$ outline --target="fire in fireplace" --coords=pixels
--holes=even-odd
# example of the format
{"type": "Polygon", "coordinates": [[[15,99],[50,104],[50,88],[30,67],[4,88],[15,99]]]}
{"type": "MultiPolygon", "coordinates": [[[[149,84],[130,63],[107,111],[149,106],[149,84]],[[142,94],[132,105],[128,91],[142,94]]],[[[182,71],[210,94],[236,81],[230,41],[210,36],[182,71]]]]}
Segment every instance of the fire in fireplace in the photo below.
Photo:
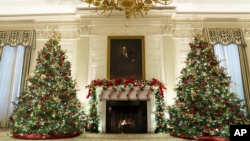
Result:
{"type": "Polygon", "coordinates": [[[144,101],[107,101],[106,106],[107,111],[106,112],[106,133],[147,133],[147,102],[146,100],[144,101]]]}

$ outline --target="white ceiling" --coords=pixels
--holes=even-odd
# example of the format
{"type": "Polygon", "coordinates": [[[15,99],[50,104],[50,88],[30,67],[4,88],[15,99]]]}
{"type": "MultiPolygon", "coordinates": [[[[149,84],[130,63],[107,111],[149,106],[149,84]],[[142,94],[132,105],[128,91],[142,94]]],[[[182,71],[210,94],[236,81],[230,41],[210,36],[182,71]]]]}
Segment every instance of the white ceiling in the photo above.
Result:
{"type": "MultiPolygon", "coordinates": [[[[88,7],[87,3],[82,2],[79,0],[0,0],[0,16],[12,15],[23,14],[37,14],[58,13],[74,13],[76,9],[77,8],[88,7]]],[[[177,13],[178,12],[231,12],[250,12],[250,0],[173,0],[173,2],[169,5],[172,6],[176,6],[177,13]]]]}
{"type": "MultiPolygon", "coordinates": [[[[17,20],[41,22],[42,21],[60,20],[71,21],[76,21],[85,16],[89,16],[90,14],[92,18],[95,14],[86,9],[88,8],[88,4],[80,1],[81,0],[0,0],[0,23],[4,24],[9,21],[17,21],[17,20]]],[[[148,15],[155,12],[158,15],[171,17],[172,22],[174,20],[202,20],[218,18],[223,19],[229,19],[233,21],[239,21],[250,22],[250,0],[175,0],[168,6],[162,8],[166,8],[166,11],[157,9],[152,10],[148,12],[148,15]],[[175,8],[170,11],[169,7],[175,8]]],[[[124,16],[123,11],[115,11],[111,16],[115,15],[115,12],[120,13],[124,16]]]]}

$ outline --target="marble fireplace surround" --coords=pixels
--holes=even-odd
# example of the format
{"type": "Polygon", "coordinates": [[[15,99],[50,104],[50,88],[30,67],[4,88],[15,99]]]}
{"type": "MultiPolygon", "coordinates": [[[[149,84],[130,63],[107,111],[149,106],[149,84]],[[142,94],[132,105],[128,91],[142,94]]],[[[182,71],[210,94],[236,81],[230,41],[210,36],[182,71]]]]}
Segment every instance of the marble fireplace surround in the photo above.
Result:
{"type": "MultiPolygon", "coordinates": [[[[156,129],[155,112],[156,107],[155,106],[155,99],[154,92],[151,91],[149,87],[145,87],[143,91],[142,90],[141,92],[139,87],[133,87],[135,88],[131,91],[130,92],[129,88],[125,88],[125,91],[118,90],[115,92],[114,93],[112,88],[108,88],[107,90],[103,91],[102,87],[97,87],[96,90],[97,90],[98,100],[98,104],[97,108],[99,117],[100,117],[99,130],[100,132],[105,133],[106,131],[106,102],[109,100],[116,100],[114,101],[121,100],[128,100],[132,101],[139,100],[147,100],[147,125],[148,125],[147,130],[148,133],[154,133],[155,129],[156,129]]],[[[153,87],[154,91],[157,87],[153,87]]]]}

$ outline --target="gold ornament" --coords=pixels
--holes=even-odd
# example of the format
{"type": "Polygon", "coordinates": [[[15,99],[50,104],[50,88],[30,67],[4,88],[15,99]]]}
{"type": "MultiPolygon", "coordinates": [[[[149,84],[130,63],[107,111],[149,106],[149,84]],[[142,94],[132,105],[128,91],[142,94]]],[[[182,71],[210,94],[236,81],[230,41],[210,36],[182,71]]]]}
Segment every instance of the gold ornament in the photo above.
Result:
{"type": "Polygon", "coordinates": [[[194,115],[193,114],[189,114],[187,115],[191,118],[193,118],[194,115]]]}
{"type": "Polygon", "coordinates": [[[43,79],[43,78],[47,78],[46,77],[43,73],[40,77],[43,79]]]}
{"type": "Polygon", "coordinates": [[[41,105],[39,104],[37,105],[38,109],[41,109],[41,105]]]}
{"type": "Polygon", "coordinates": [[[56,114],[54,109],[52,116],[53,117],[55,117],[55,113],[56,114]]]}

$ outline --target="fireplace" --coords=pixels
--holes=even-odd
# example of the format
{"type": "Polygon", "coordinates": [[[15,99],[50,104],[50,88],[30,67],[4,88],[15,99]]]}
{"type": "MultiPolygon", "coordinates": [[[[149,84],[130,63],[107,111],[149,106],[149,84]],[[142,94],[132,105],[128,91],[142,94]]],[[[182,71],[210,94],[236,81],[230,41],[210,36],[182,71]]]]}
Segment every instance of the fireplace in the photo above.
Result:
{"type": "Polygon", "coordinates": [[[107,101],[106,104],[106,133],[147,133],[147,101],[145,100],[130,101],[126,100],[127,101],[116,100],[118,101],[107,101]]]}
{"type": "MultiPolygon", "coordinates": [[[[129,93],[130,89],[125,87],[124,91],[117,90],[116,92],[112,92],[114,87],[109,88],[103,92],[103,87],[96,87],[97,94],[99,95],[98,100],[99,101],[97,109],[100,120],[99,131],[103,133],[145,133],[145,132],[149,133],[153,133],[156,129],[155,114],[155,98],[149,87],[145,87],[143,91],[140,91],[140,87],[134,87],[133,91],[129,93]],[[135,121],[135,127],[143,127],[139,129],[133,128],[133,132],[132,129],[133,125],[126,124],[119,128],[119,124],[120,119],[124,119],[129,118],[135,121]],[[112,117],[112,123],[111,120],[111,115],[112,117]]],[[[130,122],[125,120],[124,122],[130,122]]]]}

